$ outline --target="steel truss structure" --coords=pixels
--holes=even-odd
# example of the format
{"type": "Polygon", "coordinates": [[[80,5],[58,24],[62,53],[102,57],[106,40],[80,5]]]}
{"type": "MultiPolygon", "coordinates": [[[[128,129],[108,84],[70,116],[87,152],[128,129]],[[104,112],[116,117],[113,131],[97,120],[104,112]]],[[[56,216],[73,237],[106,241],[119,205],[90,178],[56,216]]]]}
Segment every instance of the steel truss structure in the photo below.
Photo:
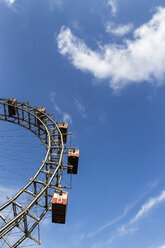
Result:
{"type": "Polygon", "coordinates": [[[44,113],[45,120],[44,120],[37,116],[38,111],[36,107],[31,107],[27,101],[27,103],[16,101],[17,108],[17,112],[15,116],[10,117],[8,111],[8,106],[10,106],[8,99],[0,99],[1,112],[0,113],[0,120],[14,123],[27,129],[34,133],[43,143],[46,149],[46,156],[40,167],[34,176],[14,197],[8,200],[5,204],[0,207],[0,247],[6,247],[15,248],[23,245],[25,240],[32,240],[38,244],[40,244],[40,240],[39,233],[36,238],[36,230],[39,230],[39,224],[48,211],[51,211],[51,201],[54,190],[58,189],[59,190],[64,188],[71,189],[71,186],[62,185],[62,177],[64,173],[69,165],[65,164],[65,155],[70,147],[64,146],[62,134],[58,126],[58,123],[53,120],[50,114],[44,113]],[[38,120],[42,124],[38,126],[38,120]],[[28,198],[28,202],[24,200],[28,198]]]}

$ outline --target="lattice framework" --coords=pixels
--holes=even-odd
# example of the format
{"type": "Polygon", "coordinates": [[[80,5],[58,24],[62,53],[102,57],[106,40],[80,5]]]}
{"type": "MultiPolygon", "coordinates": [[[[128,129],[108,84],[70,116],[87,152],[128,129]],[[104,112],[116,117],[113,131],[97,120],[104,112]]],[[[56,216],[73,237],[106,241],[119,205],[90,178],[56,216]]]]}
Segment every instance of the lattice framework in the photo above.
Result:
{"type": "Polygon", "coordinates": [[[38,112],[37,108],[30,106],[28,102],[26,103],[17,101],[17,114],[9,118],[8,109],[9,104],[7,99],[0,99],[0,106],[2,106],[0,114],[0,120],[14,123],[23,127],[31,131],[41,140],[45,147],[46,151],[46,156],[40,167],[34,176],[16,195],[0,207],[0,247],[5,247],[16,248],[27,239],[30,239],[40,245],[40,237],[36,238],[33,234],[36,229],[39,228],[39,224],[48,211],[51,211],[51,201],[54,190],[59,189],[71,189],[71,185],[61,185],[63,175],[69,165],[65,164],[65,155],[70,147],[64,146],[62,135],[57,122],[53,121],[52,114],[44,114],[45,118],[44,123],[42,120],[37,114],[38,112]],[[37,120],[41,122],[42,126],[37,124],[37,120]]]}

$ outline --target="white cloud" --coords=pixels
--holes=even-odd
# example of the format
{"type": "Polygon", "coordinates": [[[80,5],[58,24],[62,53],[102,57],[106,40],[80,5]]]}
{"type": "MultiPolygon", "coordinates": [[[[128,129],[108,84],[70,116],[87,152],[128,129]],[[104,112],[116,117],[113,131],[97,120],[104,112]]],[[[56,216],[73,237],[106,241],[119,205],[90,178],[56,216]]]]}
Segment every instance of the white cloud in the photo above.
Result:
{"type": "Polygon", "coordinates": [[[136,227],[131,227],[127,228],[127,227],[123,225],[124,226],[119,227],[117,231],[118,231],[118,236],[123,236],[127,234],[134,233],[136,231],[137,231],[138,228],[136,227]]]}
{"type": "Polygon", "coordinates": [[[61,8],[63,4],[63,0],[49,0],[49,3],[48,1],[50,8],[50,10],[53,11],[54,11],[54,10],[56,7],[61,8]]]}
{"type": "Polygon", "coordinates": [[[62,115],[62,118],[64,122],[70,122],[68,123],[72,124],[72,118],[70,114],[64,111],[55,103],[55,99],[56,93],[54,92],[53,91],[50,95],[50,99],[55,109],[58,113],[62,115]]]}
{"type": "Polygon", "coordinates": [[[102,226],[94,232],[88,234],[89,239],[90,238],[93,237],[101,232],[107,228],[114,225],[124,218],[125,217],[127,213],[127,209],[125,209],[122,215],[117,217],[117,218],[114,219],[110,222],[102,226]]]}
{"type": "Polygon", "coordinates": [[[132,230],[136,230],[136,227],[133,227],[133,225],[140,221],[142,219],[155,207],[159,205],[164,201],[165,201],[165,190],[164,190],[157,196],[152,198],[144,204],[142,205],[140,209],[134,217],[127,223],[121,226],[118,230],[119,235],[122,235],[127,234],[132,232],[132,230]]]}
{"type": "Polygon", "coordinates": [[[106,122],[107,118],[107,116],[105,112],[103,111],[105,110],[100,110],[98,114],[98,118],[99,122],[104,123],[106,122]]]}
{"type": "Polygon", "coordinates": [[[112,7],[111,8],[111,11],[113,15],[115,15],[117,11],[117,5],[115,0],[109,0],[108,2],[108,6],[112,7]]]}
{"type": "Polygon", "coordinates": [[[65,112],[63,112],[63,120],[64,122],[68,122],[72,124],[72,119],[71,115],[65,112]]]}
{"type": "Polygon", "coordinates": [[[165,248],[165,244],[159,247],[160,248],[165,248]]]}
{"type": "MultiPolygon", "coordinates": [[[[138,203],[140,201],[152,190],[157,186],[158,182],[159,181],[155,180],[151,182],[144,187],[143,192],[140,196],[136,198],[136,200],[124,208],[123,213],[112,220],[103,225],[95,231],[90,233],[87,235],[89,238],[94,236],[98,234],[107,228],[116,225],[118,223],[127,216],[127,215],[138,203]]],[[[125,227],[124,229],[122,225],[119,229],[120,231],[120,232],[125,230],[125,227]]]]}
{"type": "Polygon", "coordinates": [[[78,30],[80,30],[80,26],[78,21],[76,20],[74,20],[71,22],[73,29],[78,30]]]}
{"type": "MultiPolygon", "coordinates": [[[[96,248],[101,248],[107,246],[122,236],[133,233],[138,230],[137,225],[142,218],[146,217],[147,213],[148,213],[155,207],[159,205],[164,201],[165,201],[165,190],[164,190],[157,196],[152,198],[144,204],[142,206],[135,216],[129,221],[125,224],[119,226],[114,232],[108,240],[104,240],[104,242],[102,243],[96,243],[91,247],[96,248]]],[[[165,248],[164,245],[160,247],[157,248],[165,248]]],[[[123,218],[121,215],[121,219],[123,218]]],[[[93,237],[95,235],[94,233],[93,237]]],[[[124,217],[124,214],[123,215],[124,217]]]]}
{"type": "Polygon", "coordinates": [[[76,233],[78,234],[74,234],[74,236],[72,238],[72,242],[74,246],[76,246],[80,245],[81,242],[84,238],[84,234],[82,233],[76,233]]]}
{"type": "Polygon", "coordinates": [[[87,118],[86,110],[84,104],[83,106],[81,102],[80,104],[80,102],[76,97],[74,100],[74,103],[78,110],[82,118],[87,118]]]}
{"type": "Polygon", "coordinates": [[[132,83],[140,83],[144,81],[149,83],[153,83],[155,78],[155,85],[159,86],[159,85],[163,84],[163,80],[165,73],[165,66],[164,68],[165,60],[165,30],[164,26],[165,20],[165,8],[159,7],[156,12],[148,23],[146,23],[134,31],[134,40],[125,40],[122,45],[114,44],[109,44],[99,47],[98,51],[94,51],[87,47],[87,45],[81,40],[72,34],[71,29],[63,27],[57,38],[59,52],[63,55],[67,56],[75,67],[80,70],[92,73],[97,79],[108,79],[110,87],[114,89],[118,89],[132,83]]]}
{"type": "Polygon", "coordinates": [[[9,6],[10,6],[15,3],[15,0],[0,0],[0,2],[4,2],[9,6]]]}
{"type": "Polygon", "coordinates": [[[13,4],[15,1],[16,0],[4,0],[9,4],[13,4]]]}
{"type": "Polygon", "coordinates": [[[117,25],[117,27],[114,23],[110,23],[110,22],[106,24],[106,32],[109,33],[110,33],[117,36],[123,36],[130,32],[132,30],[133,26],[131,23],[129,23],[125,25],[117,25]]]}
{"type": "Polygon", "coordinates": [[[162,202],[165,201],[165,190],[161,192],[161,194],[154,198],[152,198],[147,202],[145,203],[134,217],[130,222],[130,224],[134,224],[132,223],[136,222],[148,213],[151,209],[157,205],[158,205],[162,202]]]}

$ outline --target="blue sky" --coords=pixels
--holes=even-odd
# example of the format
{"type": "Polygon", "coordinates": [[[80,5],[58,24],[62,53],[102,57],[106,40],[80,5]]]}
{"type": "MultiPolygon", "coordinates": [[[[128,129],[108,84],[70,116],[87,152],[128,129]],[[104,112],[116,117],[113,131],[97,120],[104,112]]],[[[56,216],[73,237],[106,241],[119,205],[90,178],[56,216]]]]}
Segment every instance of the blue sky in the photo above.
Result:
{"type": "MultiPolygon", "coordinates": [[[[165,99],[165,31],[164,27],[165,19],[165,2],[158,0],[143,1],[139,0],[86,0],[82,1],[74,0],[0,0],[0,68],[1,98],[14,97],[21,101],[28,101],[35,106],[44,105],[48,113],[55,112],[57,121],[63,120],[69,122],[69,130],[73,133],[72,144],[80,149],[79,175],[73,177],[73,188],[69,193],[69,201],[66,225],[51,225],[49,216],[41,225],[41,248],[68,248],[73,247],[84,248],[165,248],[164,224],[165,220],[164,210],[165,206],[165,117],[164,113],[165,99]]],[[[23,157],[16,163],[8,161],[3,150],[4,134],[8,135],[13,128],[3,124],[1,126],[3,131],[0,154],[4,157],[3,164],[10,167],[25,163],[26,170],[29,174],[39,167],[43,154],[42,145],[30,134],[26,134],[14,127],[14,137],[19,143],[19,135],[26,136],[27,143],[17,149],[17,153],[24,148],[27,157],[23,157]],[[32,157],[34,164],[29,164],[32,157]]],[[[3,179],[8,176],[6,170],[0,169],[0,188],[3,196],[8,192],[13,193],[13,187],[18,188],[24,183],[19,175],[11,180],[3,179]]],[[[11,150],[14,143],[12,136],[8,142],[11,150]]]]}

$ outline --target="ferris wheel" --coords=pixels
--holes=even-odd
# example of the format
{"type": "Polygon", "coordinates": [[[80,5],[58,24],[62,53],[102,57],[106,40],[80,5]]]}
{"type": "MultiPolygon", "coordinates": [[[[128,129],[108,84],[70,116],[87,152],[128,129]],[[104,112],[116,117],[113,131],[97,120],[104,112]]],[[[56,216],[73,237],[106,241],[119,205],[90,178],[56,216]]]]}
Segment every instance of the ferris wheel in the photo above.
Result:
{"type": "Polygon", "coordinates": [[[78,170],[79,150],[67,145],[68,136],[72,134],[68,132],[68,124],[64,122],[57,122],[52,118],[53,114],[46,113],[46,109],[43,107],[31,107],[28,102],[20,102],[13,98],[9,99],[0,99],[0,120],[10,122],[21,126],[35,134],[42,142],[46,150],[46,155],[40,167],[33,177],[34,178],[30,178],[29,182],[4,204],[0,208],[0,248],[5,247],[15,248],[23,244],[27,240],[31,240],[40,246],[39,224],[49,210],[51,213],[51,219],[52,223],[65,224],[68,199],[68,194],[67,189],[71,189],[71,185],[65,185],[62,179],[64,174],[72,178],[72,174],[77,174],[78,170]],[[37,237],[33,234],[37,232],[37,237]],[[28,201],[22,200],[28,198],[28,201]],[[12,236],[17,233],[14,237],[12,236]]]}

